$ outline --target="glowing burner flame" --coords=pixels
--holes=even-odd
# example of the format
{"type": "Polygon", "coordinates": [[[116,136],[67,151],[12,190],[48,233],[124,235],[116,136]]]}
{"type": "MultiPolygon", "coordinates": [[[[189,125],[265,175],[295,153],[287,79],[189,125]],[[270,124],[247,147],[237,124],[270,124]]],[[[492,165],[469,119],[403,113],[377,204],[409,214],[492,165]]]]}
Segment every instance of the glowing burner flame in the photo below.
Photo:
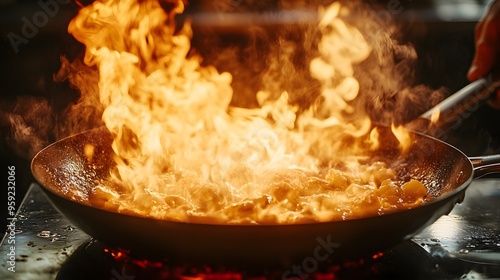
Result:
{"type": "MultiPolygon", "coordinates": [[[[79,77],[82,95],[96,94],[103,109],[102,120],[114,137],[112,147],[116,155],[116,167],[111,171],[110,180],[95,188],[93,204],[115,211],[164,219],[209,223],[295,223],[359,217],[368,209],[372,213],[384,213],[384,203],[375,199],[378,186],[384,180],[394,178],[395,174],[384,163],[362,164],[360,160],[366,161],[367,152],[380,146],[377,130],[372,131],[369,145],[357,139],[371,132],[371,121],[363,111],[356,109],[349,103],[358,97],[360,85],[354,75],[354,66],[369,57],[371,48],[359,30],[341,18],[351,11],[337,2],[319,11],[320,19],[316,29],[320,39],[308,50],[317,55],[309,61],[310,75],[321,84],[319,98],[308,109],[289,102],[290,91],[272,92],[267,87],[255,93],[259,108],[245,108],[229,106],[233,96],[231,73],[220,73],[214,66],[202,66],[202,59],[191,46],[192,31],[189,22],[178,28],[173,18],[185,9],[183,1],[172,2],[172,9],[166,12],[157,1],[117,0],[101,0],[83,8],[69,26],[69,32],[86,46],[84,63],[97,71],[80,71],[89,78],[79,77]],[[85,83],[91,76],[98,80],[97,86],[85,83]],[[342,165],[342,170],[332,169],[342,165]]],[[[409,147],[401,129],[393,128],[405,151],[409,147]]],[[[93,151],[87,148],[89,158],[93,151]]]]}

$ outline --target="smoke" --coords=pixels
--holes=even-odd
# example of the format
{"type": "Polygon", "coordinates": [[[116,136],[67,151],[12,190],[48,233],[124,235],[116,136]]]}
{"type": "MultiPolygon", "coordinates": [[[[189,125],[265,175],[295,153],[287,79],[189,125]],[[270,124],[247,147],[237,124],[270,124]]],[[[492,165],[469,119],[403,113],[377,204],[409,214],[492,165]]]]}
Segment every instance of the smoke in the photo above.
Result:
{"type": "MultiPolygon", "coordinates": [[[[70,63],[66,58],[61,57],[61,70],[54,77],[54,81],[58,83],[68,80],[75,88],[80,84],[85,84],[88,92],[83,93],[75,103],[65,104],[66,108],[62,111],[56,108],[61,106],[55,95],[51,97],[33,96],[28,95],[18,97],[0,108],[0,121],[5,139],[5,144],[10,149],[9,154],[15,155],[21,158],[29,160],[40,150],[51,143],[62,138],[97,127],[102,125],[101,117],[102,109],[96,90],[98,78],[96,69],[88,67],[83,67],[80,58],[70,63]],[[82,72],[87,72],[84,76],[82,72]]],[[[71,94],[66,91],[59,94],[71,94]]],[[[64,99],[70,98],[60,97],[64,99]]]]}
{"type": "Polygon", "coordinates": [[[32,158],[37,152],[50,143],[53,138],[52,130],[53,118],[53,111],[47,100],[39,97],[28,96],[17,98],[11,110],[0,114],[4,121],[8,123],[11,129],[6,136],[6,142],[13,150],[15,154],[28,159],[32,158]]]}
{"type": "MultiPolygon", "coordinates": [[[[204,59],[204,64],[213,65],[221,72],[226,71],[232,73],[234,94],[231,105],[241,107],[258,107],[256,93],[260,90],[264,90],[274,95],[270,99],[277,99],[282,92],[288,92],[290,102],[300,106],[301,111],[311,106],[320,94],[322,84],[311,76],[309,66],[312,60],[319,56],[318,47],[321,36],[316,22],[302,22],[298,23],[286,23],[278,26],[260,25],[256,24],[242,30],[237,34],[221,34],[209,28],[194,27],[195,32],[193,45],[204,59]]],[[[354,76],[358,80],[360,90],[357,99],[348,102],[358,112],[366,112],[372,120],[384,123],[400,123],[410,120],[434,105],[443,98],[443,89],[432,89],[415,82],[414,71],[418,58],[413,46],[399,39],[401,36],[396,23],[383,21],[373,12],[373,8],[359,1],[343,1],[343,5],[348,6],[352,13],[342,15],[342,19],[359,29],[372,49],[368,58],[354,67],[354,76]]],[[[54,77],[56,82],[68,81],[71,86],[82,91],[78,101],[70,105],[62,112],[54,112],[48,101],[35,97],[18,99],[12,111],[2,113],[3,117],[12,127],[8,142],[18,154],[28,158],[52,141],[102,125],[101,117],[103,110],[98,94],[99,73],[96,68],[84,64],[82,59],[69,60],[62,56],[60,70],[54,77]]],[[[326,6],[330,1],[307,1],[282,0],[278,1],[251,1],[260,5],[250,5],[248,1],[241,1],[231,12],[253,11],[251,12],[274,11],[278,17],[281,10],[305,9],[316,10],[321,6],[326,6]]]]}
{"type": "MultiPolygon", "coordinates": [[[[256,24],[241,28],[241,32],[236,35],[218,34],[213,30],[203,28],[204,33],[196,35],[196,25],[194,44],[205,59],[205,63],[215,65],[218,69],[232,73],[234,93],[232,105],[244,107],[256,107],[255,95],[260,89],[271,93],[271,99],[277,99],[283,91],[288,91],[289,101],[305,109],[314,104],[320,94],[322,83],[311,76],[309,65],[314,58],[322,56],[318,51],[318,45],[322,35],[317,26],[317,22],[298,21],[277,26],[265,24],[256,24]],[[215,46],[208,49],[203,46],[215,46]]],[[[351,12],[340,16],[343,20],[360,30],[371,49],[369,57],[354,67],[354,76],[359,83],[359,93],[357,98],[348,103],[354,108],[351,119],[355,119],[359,112],[365,112],[374,122],[399,124],[412,120],[443,99],[445,92],[444,88],[434,89],[418,83],[415,79],[415,73],[418,57],[413,44],[404,41],[397,22],[388,20],[373,11],[380,7],[366,4],[362,1],[342,1],[343,5],[349,8],[351,12]]],[[[257,13],[261,10],[274,11],[276,17],[280,17],[280,11],[305,9],[316,10],[331,3],[331,1],[306,1],[282,0],[267,2],[268,8],[245,5],[246,1],[226,12],[250,12],[257,13]]]]}
{"type": "Polygon", "coordinates": [[[98,90],[99,82],[99,75],[96,68],[85,65],[82,60],[78,58],[71,62],[64,56],[61,59],[61,68],[54,77],[55,82],[62,82],[67,80],[71,86],[80,90],[80,97],[77,102],[69,105],[59,117],[55,129],[55,134],[58,139],[78,133],[103,125],[101,118],[102,113],[104,109],[99,99],[98,90]]]}
{"type": "Polygon", "coordinates": [[[402,124],[411,120],[435,105],[444,98],[445,88],[433,89],[418,83],[415,78],[415,71],[418,61],[418,57],[414,47],[410,42],[404,42],[404,37],[395,21],[382,20],[379,15],[365,5],[357,1],[352,1],[350,6],[356,16],[349,20],[364,34],[365,38],[373,48],[370,57],[355,67],[355,75],[360,83],[360,96],[357,100],[357,107],[366,111],[372,120],[377,122],[402,124]]]}

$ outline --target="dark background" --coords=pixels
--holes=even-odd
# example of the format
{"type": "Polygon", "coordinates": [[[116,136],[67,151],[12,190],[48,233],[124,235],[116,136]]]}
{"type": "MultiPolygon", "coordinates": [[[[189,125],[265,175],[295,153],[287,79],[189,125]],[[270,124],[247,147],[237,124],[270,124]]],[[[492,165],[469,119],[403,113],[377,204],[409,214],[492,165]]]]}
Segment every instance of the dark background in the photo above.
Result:
{"type": "MultiPolygon", "coordinates": [[[[19,44],[17,53],[9,40],[9,34],[14,33],[22,36],[23,16],[31,21],[34,15],[42,9],[36,1],[8,0],[0,0],[0,93],[0,180],[1,184],[0,225],[6,220],[7,166],[16,166],[16,208],[20,205],[23,196],[33,179],[29,170],[31,156],[41,143],[32,143],[28,140],[19,142],[15,140],[9,118],[13,116],[21,116],[27,130],[31,127],[33,135],[41,135],[46,144],[56,140],[51,129],[63,110],[78,98],[78,93],[66,83],[55,83],[53,77],[60,66],[60,55],[76,57],[84,49],[66,31],[67,24],[76,14],[78,7],[73,1],[59,5],[57,13],[49,18],[46,24],[37,28],[36,34],[25,43],[19,44]],[[45,104],[40,109],[37,104],[45,104]]],[[[436,89],[442,87],[446,88],[448,93],[452,93],[468,83],[465,76],[474,53],[473,39],[474,27],[487,1],[455,1],[451,0],[417,1],[399,1],[404,9],[402,13],[395,14],[392,19],[404,29],[403,38],[414,45],[419,57],[416,67],[415,81],[436,89]]],[[[500,116],[498,111],[484,106],[463,123],[459,129],[451,132],[447,140],[469,155],[478,155],[498,152],[500,138],[496,121],[500,116]]],[[[195,13],[203,9],[214,9],[211,1],[192,1],[188,11],[195,13]]],[[[390,0],[378,2],[374,9],[379,12],[387,8],[390,0]]],[[[250,6],[254,1],[242,1],[250,6]]]]}
{"type": "MultiPolygon", "coordinates": [[[[23,143],[16,143],[13,136],[14,130],[10,123],[9,117],[16,116],[22,116],[27,126],[40,127],[40,124],[46,124],[47,130],[51,116],[44,112],[42,117],[37,117],[36,112],[41,109],[35,107],[39,101],[51,106],[53,111],[61,110],[77,97],[76,93],[69,89],[67,85],[53,83],[53,75],[57,72],[59,65],[59,56],[63,53],[67,53],[70,48],[78,48],[71,37],[67,35],[66,28],[69,21],[76,13],[77,7],[74,3],[58,4],[59,10],[54,16],[49,16],[46,25],[41,25],[27,43],[18,45],[18,52],[15,51],[8,36],[11,32],[21,36],[24,23],[21,18],[26,17],[31,23],[34,14],[43,10],[36,1],[12,1],[0,1],[0,89],[0,180],[2,187],[0,187],[1,206],[0,213],[0,225],[4,226],[7,216],[7,194],[8,166],[15,166],[16,170],[15,180],[16,188],[16,209],[18,209],[26,191],[33,179],[29,170],[30,158],[34,144],[30,145],[28,140],[23,143]],[[22,103],[26,105],[19,106],[22,103]]],[[[32,134],[38,134],[37,129],[33,129],[32,134]]],[[[48,137],[49,141],[54,138],[48,137]]]]}

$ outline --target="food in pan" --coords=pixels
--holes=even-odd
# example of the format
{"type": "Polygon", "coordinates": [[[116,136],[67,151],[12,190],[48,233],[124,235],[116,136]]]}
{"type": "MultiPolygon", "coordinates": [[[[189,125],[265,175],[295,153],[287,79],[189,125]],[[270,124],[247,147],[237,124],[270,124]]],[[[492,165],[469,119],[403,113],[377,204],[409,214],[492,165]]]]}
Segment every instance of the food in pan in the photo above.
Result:
{"type": "Polygon", "coordinates": [[[344,172],[338,169],[328,169],[323,176],[312,175],[305,171],[297,169],[273,171],[256,178],[246,169],[242,167],[236,168],[233,173],[241,175],[231,182],[224,182],[200,184],[190,172],[171,174],[157,180],[165,186],[156,190],[148,189],[140,195],[132,196],[117,184],[105,182],[96,187],[89,197],[93,206],[127,214],[177,221],[214,224],[289,224],[322,222],[352,219],[383,214],[404,209],[413,208],[425,202],[428,192],[426,187],[419,180],[412,180],[405,182],[398,181],[395,171],[389,168],[382,162],[376,162],[369,165],[361,166],[358,175],[351,172],[344,172]]]}

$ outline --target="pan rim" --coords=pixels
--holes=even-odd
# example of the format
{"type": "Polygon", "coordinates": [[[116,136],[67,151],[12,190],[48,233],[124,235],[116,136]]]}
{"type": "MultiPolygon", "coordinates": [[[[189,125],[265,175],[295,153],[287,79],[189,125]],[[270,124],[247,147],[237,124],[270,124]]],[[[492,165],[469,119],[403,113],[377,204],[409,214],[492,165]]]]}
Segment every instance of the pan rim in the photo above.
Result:
{"type": "MultiPolygon", "coordinates": [[[[44,185],[38,177],[34,167],[35,161],[45,153],[49,149],[64,142],[101,130],[108,130],[104,125],[96,128],[89,129],[79,133],[62,138],[48,145],[36,153],[32,159],[30,165],[31,172],[35,180],[42,189],[68,202],[97,211],[103,211],[115,215],[125,216],[143,220],[184,225],[186,224],[200,226],[244,227],[245,228],[253,227],[266,228],[266,229],[280,227],[295,227],[309,225],[315,225],[355,223],[376,219],[380,219],[380,217],[390,217],[398,215],[402,213],[418,209],[422,210],[433,207],[435,204],[442,203],[462,192],[467,188],[474,179],[474,168],[470,159],[459,149],[441,140],[417,131],[409,130],[411,133],[438,143],[460,154],[460,156],[466,159],[471,170],[471,174],[462,184],[430,201],[415,207],[393,211],[386,213],[353,218],[344,220],[338,220],[315,222],[280,224],[239,224],[205,223],[185,221],[179,221],[145,216],[135,215],[128,213],[122,213],[103,208],[96,207],[82,202],[76,201],[56,192],[51,188],[44,185]]],[[[389,126],[384,124],[373,123],[372,126],[381,126],[386,128],[389,126]]],[[[49,199],[56,209],[59,208],[49,199]]],[[[458,199],[454,204],[459,203],[462,199],[458,199]]]]}

